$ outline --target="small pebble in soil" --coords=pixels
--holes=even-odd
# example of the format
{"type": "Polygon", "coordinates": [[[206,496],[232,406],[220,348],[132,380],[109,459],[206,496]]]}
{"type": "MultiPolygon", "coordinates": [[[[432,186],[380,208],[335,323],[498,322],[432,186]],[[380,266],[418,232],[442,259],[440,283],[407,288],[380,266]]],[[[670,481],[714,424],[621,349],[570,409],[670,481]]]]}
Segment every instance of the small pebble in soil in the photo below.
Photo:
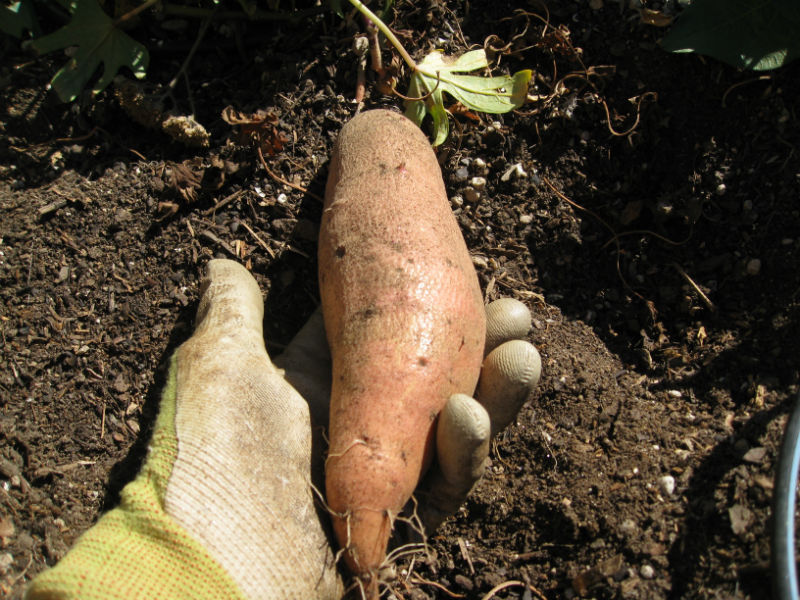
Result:
{"type": "Polygon", "coordinates": [[[755,464],[762,462],[766,455],[766,447],[754,447],[749,450],[744,454],[743,459],[744,461],[755,464]]]}
{"type": "Polygon", "coordinates": [[[676,483],[674,477],[670,475],[666,475],[659,478],[658,482],[659,488],[661,492],[664,496],[672,496],[675,490],[676,483]]]}
{"type": "Polygon", "coordinates": [[[480,198],[480,193],[475,189],[471,187],[464,188],[464,196],[467,202],[473,203],[477,202],[480,198]]]}
{"type": "Polygon", "coordinates": [[[640,569],[640,576],[644,579],[653,579],[655,576],[655,571],[653,567],[649,565],[643,565],[640,569]]]}
{"type": "Polygon", "coordinates": [[[471,591],[475,588],[472,580],[465,576],[460,574],[456,574],[454,578],[454,582],[462,589],[466,591],[471,591]]]}
{"type": "Polygon", "coordinates": [[[674,208],[672,204],[665,200],[659,200],[656,206],[656,211],[659,216],[664,217],[668,216],[673,212],[674,208]]]}
{"type": "Polygon", "coordinates": [[[455,181],[459,183],[462,183],[468,180],[469,174],[467,167],[460,167],[454,172],[453,176],[455,181]]]}
{"type": "Polygon", "coordinates": [[[525,224],[529,224],[531,223],[533,219],[532,215],[528,214],[524,214],[519,217],[519,219],[520,223],[525,224]]]}
{"type": "Polygon", "coordinates": [[[473,177],[470,181],[471,187],[478,191],[485,190],[487,181],[484,177],[473,177]]]}
{"type": "Polygon", "coordinates": [[[512,178],[516,179],[523,178],[527,176],[527,174],[520,163],[515,163],[508,168],[503,174],[500,178],[502,182],[509,182],[512,178]]]}
{"type": "Polygon", "coordinates": [[[476,255],[472,255],[471,258],[474,265],[479,268],[488,268],[488,262],[486,258],[482,256],[476,255]]]}
{"type": "Polygon", "coordinates": [[[10,568],[13,564],[14,560],[13,555],[9,553],[0,554],[0,574],[6,574],[10,568]]]}
{"type": "Polygon", "coordinates": [[[475,172],[481,174],[486,173],[487,169],[487,164],[485,160],[481,158],[475,158],[472,163],[472,167],[475,172]]]}
{"type": "Polygon", "coordinates": [[[638,528],[635,522],[631,519],[626,519],[619,525],[619,530],[624,536],[629,537],[636,535],[638,528]]]}
{"type": "Polygon", "coordinates": [[[114,212],[113,221],[114,225],[120,227],[124,225],[132,219],[133,215],[127,210],[123,208],[119,208],[114,212]]]}
{"type": "Polygon", "coordinates": [[[746,265],[746,271],[748,275],[753,276],[759,274],[761,267],[761,260],[757,258],[753,258],[748,261],[746,265]]]}
{"type": "Polygon", "coordinates": [[[736,504],[728,509],[728,513],[733,533],[737,535],[741,535],[745,533],[754,520],[754,515],[748,508],[740,504],[736,504]]]}

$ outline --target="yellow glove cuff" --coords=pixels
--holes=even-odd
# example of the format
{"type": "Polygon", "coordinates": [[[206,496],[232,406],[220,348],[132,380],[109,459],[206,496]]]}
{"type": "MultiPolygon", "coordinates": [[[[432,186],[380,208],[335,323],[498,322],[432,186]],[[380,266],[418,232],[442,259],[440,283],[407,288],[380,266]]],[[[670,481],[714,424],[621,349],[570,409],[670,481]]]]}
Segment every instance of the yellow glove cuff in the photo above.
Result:
{"type": "Polygon", "coordinates": [[[225,570],[209,555],[207,551],[165,512],[164,503],[167,484],[177,457],[178,446],[175,426],[176,404],[176,359],[173,355],[147,459],[139,475],[122,490],[120,505],[103,516],[96,525],[81,536],[72,550],[53,568],[41,574],[33,581],[26,594],[26,600],[69,599],[94,600],[146,600],[209,599],[244,600],[243,594],[225,570]]]}

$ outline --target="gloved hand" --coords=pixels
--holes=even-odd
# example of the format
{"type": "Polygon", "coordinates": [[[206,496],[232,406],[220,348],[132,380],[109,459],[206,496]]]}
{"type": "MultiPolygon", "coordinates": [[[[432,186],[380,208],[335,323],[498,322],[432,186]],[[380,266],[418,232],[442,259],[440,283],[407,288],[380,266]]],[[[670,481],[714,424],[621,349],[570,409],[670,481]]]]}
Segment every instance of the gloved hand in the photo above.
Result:
{"type": "MultiPolygon", "coordinates": [[[[265,351],[262,328],[263,303],[258,285],[245,268],[230,260],[210,261],[192,337],[175,351],[147,459],[138,477],[122,490],[120,504],[86,532],[57,566],[34,579],[26,597],[30,600],[49,598],[113,599],[160,598],[257,598],[340,599],[344,589],[336,566],[325,514],[313,491],[321,489],[323,444],[320,428],[311,424],[326,424],[330,382],[330,361],[320,313],[314,315],[274,365],[265,351]]],[[[455,511],[481,473],[491,435],[512,420],[539,378],[540,366],[537,350],[525,342],[513,341],[501,345],[486,358],[478,391],[490,412],[469,397],[454,396],[440,417],[437,433],[437,463],[419,489],[422,521],[430,528],[455,511]]],[[[490,346],[526,334],[531,318],[522,304],[505,300],[506,308],[492,304],[487,311],[490,346]]]]}

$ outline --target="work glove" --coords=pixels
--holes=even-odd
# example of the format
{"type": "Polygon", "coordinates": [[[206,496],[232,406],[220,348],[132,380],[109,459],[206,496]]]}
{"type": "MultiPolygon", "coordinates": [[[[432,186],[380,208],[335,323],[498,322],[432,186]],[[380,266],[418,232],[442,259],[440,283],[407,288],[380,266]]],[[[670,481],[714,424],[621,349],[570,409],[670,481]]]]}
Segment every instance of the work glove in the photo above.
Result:
{"type": "MultiPolygon", "coordinates": [[[[267,355],[263,337],[263,303],[259,287],[246,268],[230,260],[212,260],[203,283],[194,334],[173,355],[148,454],[139,475],[121,491],[120,505],[103,516],[56,566],[38,576],[27,591],[27,600],[58,599],[282,599],[339,599],[344,591],[322,497],[324,437],[330,391],[330,359],[320,312],[314,314],[274,365],[267,355]]],[[[504,300],[487,308],[488,343],[495,348],[486,358],[477,392],[487,409],[465,395],[451,398],[439,419],[437,434],[437,460],[418,492],[423,532],[456,510],[482,472],[491,435],[512,420],[538,380],[541,367],[537,351],[527,342],[505,340],[524,336],[530,326],[530,315],[520,302],[504,300]]]]}

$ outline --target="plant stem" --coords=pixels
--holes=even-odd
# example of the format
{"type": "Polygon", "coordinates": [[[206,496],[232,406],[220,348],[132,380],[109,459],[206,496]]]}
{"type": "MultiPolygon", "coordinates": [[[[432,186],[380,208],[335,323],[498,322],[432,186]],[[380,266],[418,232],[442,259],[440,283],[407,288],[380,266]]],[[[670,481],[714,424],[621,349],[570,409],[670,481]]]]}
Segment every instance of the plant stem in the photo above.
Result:
{"type": "Polygon", "coordinates": [[[231,19],[261,21],[296,21],[319,14],[324,10],[317,8],[292,12],[271,12],[258,9],[252,15],[248,15],[242,11],[226,11],[190,6],[184,6],[172,3],[164,3],[164,13],[167,14],[193,18],[204,18],[213,15],[221,19],[231,19]]]}
{"type": "Polygon", "coordinates": [[[387,25],[376,15],[359,0],[349,0],[352,5],[363,15],[375,24],[376,27],[385,35],[387,39],[394,47],[412,71],[417,71],[417,64],[406,50],[398,39],[387,25]]]}
{"type": "Polygon", "coordinates": [[[143,4],[122,15],[114,21],[114,26],[117,26],[126,21],[134,17],[150,7],[155,4],[159,0],[146,0],[143,4]]]}

